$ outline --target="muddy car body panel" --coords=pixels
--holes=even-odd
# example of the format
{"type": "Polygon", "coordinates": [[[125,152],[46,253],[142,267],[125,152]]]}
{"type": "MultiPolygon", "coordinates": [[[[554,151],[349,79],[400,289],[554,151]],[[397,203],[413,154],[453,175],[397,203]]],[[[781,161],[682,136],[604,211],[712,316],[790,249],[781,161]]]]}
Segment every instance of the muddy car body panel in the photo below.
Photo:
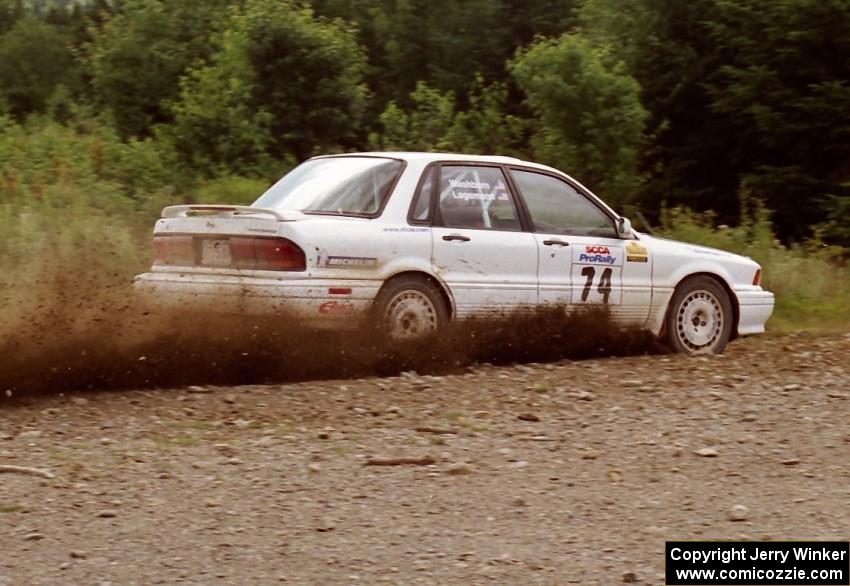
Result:
{"type": "Polygon", "coordinates": [[[380,298],[380,292],[395,279],[417,275],[439,289],[452,319],[544,305],[607,305],[614,320],[662,333],[674,294],[684,281],[703,274],[715,280],[727,292],[735,314],[732,336],[762,332],[773,307],[773,296],[758,285],[759,265],[750,259],[718,250],[657,238],[633,231],[629,223],[574,179],[556,169],[507,157],[430,153],[367,153],[316,157],[291,171],[250,206],[176,206],[166,209],[154,229],[156,256],[152,269],[136,278],[136,288],[158,302],[180,305],[211,298],[222,307],[251,312],[284,311],[334,328],[357,324],[380,298]]]}

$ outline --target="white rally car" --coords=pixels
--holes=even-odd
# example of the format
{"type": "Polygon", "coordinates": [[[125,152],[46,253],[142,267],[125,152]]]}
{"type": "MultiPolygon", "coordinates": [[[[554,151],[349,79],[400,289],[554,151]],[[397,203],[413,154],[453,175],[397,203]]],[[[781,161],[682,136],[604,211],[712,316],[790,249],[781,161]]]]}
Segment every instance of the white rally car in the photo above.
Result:
{"type": "Polygon", "coordinates": [[[506,157],[427,153],[367,153],[316,157],[301,164],[268,189],[252,206],[186,205],[167,207],[155,227],[153,268],[135,279],[137,289],[161,302],[188,304],[200,298],[243,312],[283,312],[336,327],[352,325],[367,317],[377,318],[391,337],[399,339],[424,335],[452,319],[490,315],[544,305],[582,306],[604,304],[618,323],[639,326],[663,337],[674,350],[691,353],[719,352],[736,336],[760,333],[774,306],[773,294],[760,288],[760,266],[751,259],[713,249],[657,238],[633,231],[630,224],[574,179],[553,168],[506,157]]]}

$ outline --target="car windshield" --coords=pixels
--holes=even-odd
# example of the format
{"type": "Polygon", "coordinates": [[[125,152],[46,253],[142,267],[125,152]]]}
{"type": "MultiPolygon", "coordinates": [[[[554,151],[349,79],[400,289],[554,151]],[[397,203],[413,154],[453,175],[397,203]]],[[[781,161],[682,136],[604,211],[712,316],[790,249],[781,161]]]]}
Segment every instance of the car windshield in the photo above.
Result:
{"type": "Polygon", "coordinates": [[[380,210],[403,166],[402,161],[377,157],[353,157],[331,157],[314,159],[304,162],[283,177],[254,202],[253,206],[278,210],[295,210],[307,213],[364,216],[371,216],[380,210]]]}

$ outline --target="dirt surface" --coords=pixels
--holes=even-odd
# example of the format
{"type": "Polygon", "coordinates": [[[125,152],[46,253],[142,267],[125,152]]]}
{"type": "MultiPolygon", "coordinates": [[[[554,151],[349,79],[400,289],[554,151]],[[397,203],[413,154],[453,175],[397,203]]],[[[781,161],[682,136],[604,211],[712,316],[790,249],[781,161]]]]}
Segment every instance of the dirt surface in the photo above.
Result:
{"type": "Polygon", "coordinates": [[[12,468],[0,476],[0,584],[100,584],[211,583],[574,584],[663,583],[663,544],[667,539],[850,539],[850,336],[797,336],[739,340],[719,357],[641,356],[501,367],[474,366],[465,374],[433,378],[407,373],[400,377],[220,388],[215,387],[54,395],[0,408],[0,466],[27,467],[56,476],[49,479],[12,468]]]}

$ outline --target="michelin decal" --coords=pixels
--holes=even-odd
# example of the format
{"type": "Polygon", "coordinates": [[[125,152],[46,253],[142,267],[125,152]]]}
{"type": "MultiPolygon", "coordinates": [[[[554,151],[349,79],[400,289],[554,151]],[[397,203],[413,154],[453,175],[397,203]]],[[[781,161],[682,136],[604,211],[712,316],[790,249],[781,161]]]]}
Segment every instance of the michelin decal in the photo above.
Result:
{"type": "Polygon", "coordinates": [[[324,250],[320,250],[317,259],[317,265],[324,268],[355,269],[369,269],[377,266],[377,258],[373,257],[330,255],[324,250]]]}

